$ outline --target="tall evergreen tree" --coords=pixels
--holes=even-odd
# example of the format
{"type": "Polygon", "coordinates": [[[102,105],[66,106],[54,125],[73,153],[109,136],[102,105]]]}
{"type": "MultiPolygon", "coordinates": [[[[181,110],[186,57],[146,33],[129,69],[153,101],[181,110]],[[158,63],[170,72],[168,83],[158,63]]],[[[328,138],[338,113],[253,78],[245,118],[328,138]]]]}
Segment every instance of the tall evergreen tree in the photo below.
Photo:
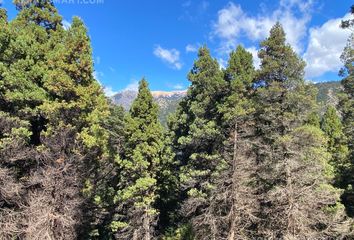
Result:
{"type": "MultiPolygon", "coordinates": [[[[354,104],[354,69],[353,65],[354,59],[354,35],[353,31],[354,19],[351,19],[346,21],[342,22],[342,27],[346,32],[348,28],[351,30],[351,34],[348,39],[347,44],[342,53],[341,57],[344,67],[340,70],[339,75],[343,78],[341,82],[343,89],[340,95],[340,100],[338,105],[342,115],[342,120],[344,129],[344,133],[346,136],[348,144],[348,150],[349,150],[347,162],[351,164],[350,170],[347,170],[342,178],[344,180],[343,185],[347,190],[343,196],[343,200],[348,212],[350,216],[354,216],[354,209],[353,192],[354,180],[353,176],[354,168],[354,104]]],[[[351,12],[354,16],[354,6],[351,6],[351,12]]]]}
{"type": "Polygon", "coordinates": [[[290,45],[285,44],[286,38],[284,31],[280,23],[278,21],[272,28],[270,31],[270,37],[269,37],[260,43],[261,48],[258,55],[261,60],[261,69],[258,73],[258,84],[262,85],[269,86],[273,83],[277,83],[282,85],[286,85],[287,87],[291,87],[291,84],[296,84],[299,80],[303,78],[304,72],[305,62],[298,57],[293,51],[290,45]]]}
{"type": "Polygon", "coordinates": [[[353,61],[354,63],[354,32],[349,37],[347,45],[344,50],[341,56],[342,61],[344,65],[340,72],[340,76],[343,76],[342,85],[344,90],[341,96],[339,105],[342,111],[343,119],[343,123],[345,128],[345,132],[348,138],[349,146],[351,153],[351,159],[353,159],[354,155],[353,151],[354,147],[353,148],[354,132],[353,130],[354,128],[354,72],[353,61]]]}
{"type": "Polygon", "coordinates": [[[95,180],[93,190],[89,191],[93,176],[98,179],[92,170],[92,166],[106,160],[108,155],[108,134],[101,125],[104,118],[109,115],[108,105],[100,86],[93,77],[93,69],[90,43],[85,27],[79,19],[74,19],[71,31],[65,31],[61,24],[61,17],[57,12],[52,1],[29,1],[23,2],[15,1],[20,11],[15,19],[8,24],[3,13],[1,20],[1,48],[0,86],[1,116],[2,116],[1,129],[1,167],[4,171],[1,179],[6,187],[8,181],[13,183],[17,190],[16,194],[7,194],[7,198],[1,195],[1,201],[7,202],[8,196],[19,197],[16,201],[9,199],[11,205],[1,205],[0,214],[1,231],[9,238],[40,239],[73,239],[79,236],[84,223],[88,218],[84,217],[87,211],[82,211],[95,195],[93,192],[97,185],[95,180]],[[85,178],[89,184],[83,190],[85,178]],[[87,200],[83,197],[82,192],[89,196],[87,200]]]}
{"type": "Polygon", "coordinates": [[[328,138],[328,149],[332,156],[330,164],[334,167],[336,178],[336,182],[337,186],[343,187],[343,178],[347,170],[350,166],[347,160],[348,149],[346,144],[346,140],[343,132],[343,128],[341,120],[337,114],[336,110],[333,106],[329,106],[326,111],[323,117],[321,124],[321,128],[328,138]]]}
{"type": "Polygon", "coordinates": [[[253,62],[252,55],[239,45],[235,52],[231,52],[229,63],[226,69],[224,78],[228,84],[229,92],[226,93],[225,99],[220,109],[223,114],[223,119],[226,124],[225,129],[228,137],[225,143],[225,151],[224,155],[229,165],[228,169],[223,173],[227,174],[221,178],[222,186],[228,186],[226,179],[231,179],[231,184],[227,192],[229,196],[225,202],[231,201],[228,217],[229,221],[229,228],[226,232],[229,240],[248,237],[252,236],[249,232],[254,221],[253,214],[256,212],[254,208],[256,204],[255,200],[254,191],[251,184],[255,170],[255,162],[254,155],[251,150],[251,139],[254,133],[254,120],[253,116],[255,108],[254,109],[253,95],[254,91],[253,87],[255,72],[253,62]]]}
{"type": "Polygon", "coordinates": [[[46,29],[47,30],[56,30],[57,27],[62,25],[62,17],[58,13],[57,9],[56,9],[52,0],[13,0],[14,3],[17,9],[21,11],[22,13],[20,18],[24,20],[29,23],[33,23],[46,29]]]}
{"type": "Polygon", "coordinates": [[[191,85],[187,92],[187,96],[181,101],[174,118],[170,124],[176,156],[176,159],[180,165],[181,197],[183,202],[182,211],[184,216],[194,218],[203,208],[207,207],[206,201],[211,191],[214,187],[214,180],[219,169],[226,165],[221,156],[221,148],[223,140],[223,136],[220,127],[221,115],[218,111],[217,107],[222,98],[226,83],[223,78],[218,62],[210,56],[210,51],[205,47],[199,48],[198,58],[188,76],[191,85]]]}
{"type": "Polygon", "coordinates": [[[251,151],[251,143],[250,139],[253,134],[253,117],[254,108],[252,100],[253,90],[253,83],[255,71],[253,65],[252,55],[239,45],[236,50],[231,53],[228,65],[224,72],[224,77],[226,84],[223,99],[217,107],[222,119],[221,131],[225,140],[221,149],[221,156],[224,160],[226,164],[226,168],[221,170],[219,175],[215,181],[215,185],[206,201],[208,206],[197,216],[193,219],[195,236],[198,239],[243,239],[251,236],[249,232],[254,219],[252,217],[256,204],[253,190],[250,186],[252,181],[252,176],[255,171],[255,162],[254,155],[251,151]]]}
{"type": "Polygon", "coordinates": [[[179,222],[180,217],[178,212],[179,200],[179,191],[180,187],[179,179],[178,162],[175,161],[175,154],[173,151],[171,136],[169,131],[164,131],[164,147],[162,153],[160,166],[159,171],[157,174],[157,197],[155,207],[159,211],[158,222],[158,232],[160,236],[162,236],[177,227],[179,222]]]}
{"type": "Polygon", "coordinates": [[[261,68],[258,73],[257,92],[256,96],[257,102],[256,106],[257,128],[260,140],[256,147],[259,165],[258,175],[260,210],[260,219],[264,219],[258,223],[258,234],[264,237],[293,239],[300,237],[316,238],[330,235],[336,237],[341,234],[332,229],[337,221],[341,222],[343,212],[340,205],[336,205],[339,198],[339,191],[329,185],[332,175],[328,170],[328,154],[323,146],[324,139],[320,130],[314,126],[308,127],[304,124],[315,107],[315,92],[311,85],[305,84],[303,79],[304,73],[304,63],[286,42],[284,30],[278,22],[270,31],[270,36],[262,42],[259,54],[261,61],[261,68]],[[329,213],[324,210],[331,205],[338,206],[329,213]],[[314,153],[319,153],[321,158],[316,159],[314,153]]]}
{"type": "Polygon", "coordinates": [[[115,160],[121,156],[123,151],[124,137],[124,120],[125,110],[120,106],[110,105],[110,115],[104,119],[102,125],[108,134],[108,155],[95,166],[92,167],[95,169],[93,176],[87,180],[93,180],[93,184],[88,184],[85,188],[87,195],[91,196],[91,200],[88,205],[86,217],[88,217],[86,222],[88,226],[82,234],[81,238],[90,239],[110,239],[114,238],[111,225],[117,212],[115,199],[115,195],[120,177],[120,172],[115,160]]]}
{"type": "Polygon", "coordinates": [[[153,98],[148,88],[148,84],[144,79],[139,82],[139,90],[137,98],[135,99],[129,112],[125,119],[124,134],[125,138],[123,154],[122,158],[117,160],[118,165],[120,169],[120,178],[118,184],[118,191],[115,200],[120,210],[111,224],[112,230],[116,232],[115,239],[126,239],[130,238],[135,240],[140,239],[148,240],[153,238],[155,224],[157,220],[158,212],[154,207],[157,196],[157,177],[160,167],[162,154],[164,145],[162,127],[158,119],[158,105],[154,103],[153,98]]]}
{"type": "MultiPolygon", "coordinates": [[[[44,171],[47,167],[48,159],[53,156],[43,154],[48,146],[46,139],[41,133],[45,127],[45,120],[38,109],[47,97],[43,84],[43,79],[46,72],[46,63],[45,54],[48,50],[48,40],[51,36],[47,29],[31,21],[27,21],[28,11],[36,12],[35,6],[30,4],[19,12],[18,16],[12,21],[4,26],[2,41],[1,62],[1,109],[3,117],[1,139],[2,146],[1,151],[1,167],[12,176],[2,181],[11,181],[21,190],[19,199],[12,204],[1,208],[1,234],[9,238],[30,238],[35,239],[53,237],[60,239],[65,235],[69,236],[75,236],[75,223],[64,218],[77,219],[77,213],[74,204],[68,204],[68,209],[71,213],[65,211],[57,212],[57,196],[48,199],[42,189],[46,188],[48,195],[53,188],[47,176],[57,175],[51,171],[44,171]],[[54,220],[49,213],[56,212],[60,216],[55,227],[51,228],[50,222],[54,220]],[[16,131],[20,134],[14,135],[9,133],[16,131]],[[40,216],[46,216],[39,222],[40,216]],[[41,146],[40,152],[35,148],[41,146]],[[14,149],[17,144],[20,148],[14,149]],[[8,158],[4,157],[11,152],[8,158]],[[38,186],[30,188],[26,186],[38,186]],[[45,175],[47,177],[38,177],[45,175]]],[[[77,196],[74,191],[71,196],[77,196]]],[[[2,197],[2,202],[7,199],[2,197]]],[[[54,165],[56,159],[52,159],[54,165]]],[[[62,172],[58,168],[58,173],[62,172]]],[[[4,187],[8,183],[4,182],[4,187]]]]}

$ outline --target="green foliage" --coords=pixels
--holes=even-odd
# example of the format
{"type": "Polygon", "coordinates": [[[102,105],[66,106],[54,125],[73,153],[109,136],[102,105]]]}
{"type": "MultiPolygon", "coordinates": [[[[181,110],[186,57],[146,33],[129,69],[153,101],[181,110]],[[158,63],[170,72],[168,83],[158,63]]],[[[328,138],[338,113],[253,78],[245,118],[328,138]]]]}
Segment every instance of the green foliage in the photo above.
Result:
{"type": "Polygon", "coordinates": [[[324,106],[327,104],[331,104],[331,99],[332,101],[334,96],[335,98],[341,90],[341,85],[339,81],[333,81],[328,82],[324,82],[316,83],[315,86],[318,90],[317,100],[319,104],[323,105],[324,106]]]}
{"type": "Polygon", "coordinates": [[[321,123],[321,119],[319,114],[317,112],[313,112],[311,113],[310,113],[306,122],[308,124],[314,126],[318,128],[320,128],[321,123]]]}
{"type": "MultiPolygon", "coordinates": [[[[104,127],[103,122],[110,114],[107,100],[102,91],[101,87],[93,77],[93,66],[91,44],[85,26],[79,18],[74,18],[70,30],[65,30],[62,26],[62,18],[58,13],[52,2],[48,0],[34,1],[20,1],[14,1],[19,12],[17,16],[12,21],[7,22],[6,12],[2,9],[0,13],[0,111],[6,113],[11,124],[21,123],[19,127],[11,128],[11,139],[6,140],[6,132],[0,133],[1,143],[7,142],[8,147],[15,144],[22,148],[23,155],[15,160],[16,164],[8,165],[0,160],[0,167],[18,173],[19,179],[14,179],[15,184],[25,184],[30,185],[31,178],[35,177],[43,181],[54,181],[59,178],[68,181],[60,190],[51,191],[49,183],[37,184],[34,190],[39,194],[32,197],[34,201],[41,196],[55,206],[59,201],[61,205],[60,196],[66,197],[69,188],[72,192],[70,199],[66,202],[67,210],[53,213],[63,219],[83,219],[74,223],[70,222],[65,223],[65,231],[60,229],[61,223],[46,228],[48,236],[59,239],[62,233],[68,238],[77,238],[76,231],[71,230],[77,226],[90,228],[91,223],[96,221],[95,211],[89,213],[76,204],[84,200],[80,192],[85,196],[86,206],[93,205],[98,207],[105,206],[107,199],[101,196],[106,183],[100,173],[105,173],[104,166],[111,154],[108,146],[110,135],[104,127]],[[63,166],[70,163],[69,173],[55,176],[53,172],[60,174],[63,166]],[[71,177],[76,178],[73,184],[71,177]],[[58,138],[55,142],[52,138],[58,138]]],[[[28,205],[25,195],[17,204],[28,205]]],[[[14,205],[12,210],[21,214],[21,208],[14,205]]],[[[79,234],[86,235],[86,229],[82,227],[79,234]]],[[[26,238],[37,238],[28,232],[26,238]]],[[[6,220],[10,216],[5,215],[1,217],[6,220]]],[[[27,230],[17,229],[19,233],[27,230]]],[[[27,219],[36,219],[28,215],[27,219]]],[[[34,223],[22,224],[30,226],[34,223]]]]}
{"type": "Polygon", "coordinates": [[[300,79],[303,79],[304,73],[305,62],[297,56],[298,55],[294,52],[289,44],[285,44],[285,33],[279,21],[270,31],[270,35],[268,38],[261,42],[261,48],[258,55],[261,60],[261,68],[258,74],[257,78],[260,85],[269,85],[273,82],[277,82],[285,84],[290,87],[292,85],[300,79]]]}
{"type": "Polygon", "coordinates": [[[211,57],[209,49],[203,47],[199,49],[198,58],[195,62],[192,69],[188,75],[188,78],[191,84],[186,96],[181,102],[175,115],[169,125],[172,132],[172,141],[176,154],[176,160],[181,164],[180,171],[181,186],[185,194],[192,189],[202,193],[202,195],[206,194],[210,192],[207,186],[212,183],[212,174],[218,174],[214,171],[222,161],[218,148],[222,141],[222,136],[220,126],[221,117],[217,110],[218,105],[222,99],[222,91],[226,86],[222,73],[216,60],[211,57]]]}
{"type": "MultiPolygon", "coordinates": [[[[209,49],[204,46],[199,49],[198,58],[194,63],[193,67],[189,73],[188,78],[191,84],[184,99],[180,102],[176,112],[170,119],[169,124],[171,140],[171,145],[175,154],[175,162],[178,163],[178,189],[175,190],[175,195],[179,197],[175,209],[180,209],[177,221],[171,226],[173,227],[184,218],[193,219],[198,216],[198,212],[202,209],[208,207],[204,203],[209,198],[212,191],[215,187],[215,181],[218,177],[220,173],[227,165],[221,155],[221,150],[224,139],[223,126],[223,115],[228,111],[226,107],[218,106],[223,102],[228,100],[230,105],[234,99],[225,100],[224,93],[228,91],[229,84],[225,80],[222,72],[217,61],[211,57],[209,49]]],[[[235,63],[235,69],[241,63],[235,63]]],[[[235,54],[235,55],[242,54],[244,52],[235,54]]]]}
{"type": "MultiPolygon", "coordinates": [[[[326,143],[327,139],[318,127],[319,123],[317,115],[313,115],[317,108],[316,103],[316,91],[312,85],[306,84],[303,78],[305,64],[285,41],[285,34],[279,22],[271,29],[269,37],[261,43],[259,54],[261,61],[261,69],[257,72],[258,86],[256,94],[257,108],[255,112],[258,132],[260,138],[257,144],[257,153],[260,164],[258,171],[259,191],[263,192],[261,201],[260,214],[266,216],[267,220],[260,223],[258,232],[264,237],[281,236],[285,238],[292,238],[296,236],[317,236],[322,236],[322,232],[312,230],[313,225],[322,224],[328,228],[337,220],[339,225],[344,222],[343,212],[339,212],[334,218],[326,216],[323,209],[339,202],[340,191],[332,186],[333,191],[328,191],[328,188],[320,188],[320,186],[329,186],[334,176],[333,166],[329,165],[331,155],[327,152],[326,143]],[[302,200],[301,209],[292,203],[302,200]],[[301,219],[301,225],[294,219],[301,219]]],[[[331,229],[333,236],[337,236],[338,232],[331,229]]]]}
{"type": "Polygon", "coordinates": [[[193,231],[192,226],[191,224],[184,224],[175,229],[174,231],[173,229],[169,231],[166,235],[162,237],[162,240],[193,240],[195,239],[193,231]]]}
{"type": "Polygon", "coordinates": [[[348,40],[348,44],[345,48],[341,57],[342,61],[344,64],[344,68],[341,69],[340,74],[343,78],[342,85],[344,89],[341,95],[339,104],[341,109],[343,113],[343,122],[345,130],[345,134],[347,135],[349,144],[349,148],[353,158],[354,146],[353,148],[354,136],[353,130],[354,128],[354,69],[353,65],[354,57],[354,34],[352,33],[348,40]]]}
{"type": "MultiPolygon", "coordinates": [[[[348,20],[342,20],[341,25],[341,27],[345,29],[348,28],[352,28],[354,25],[354,19],[350,19],[348,20]]],[[[353,4],[350,8],[350,13],[353,14],[354,14],[354,6],[353,4]]]]}
{"type": "Polygon", "coordinates": [[[246,51],[242,46],[238,46],[236,50],[230,53],[230,57],[227,68],[224,73],[227,84],[226,91],[223,103],[219,107],[219,111],[223,114],[223,118],[224,124],[231,126],[235,123],[235,119],[239,119],[248,115],[254,110],[251,100],[251,96],[255,74],[255,70],[253,65],[252,54],[246,51]]]}
{"type": "MultiPolygon", "coordinates": [[[[139,93],[127,114],[122,108],[110,105],[94,75],[91,44],[86,27],[80,18],[74,16],[70,28],[64,29],[61,18],[51,0],[14,0],[19,14],[9,22],[5,9],[0,9],[0,239],[153,239],[157,237],[167,240],[222,239],[256,237],[294,239],[300,237],[311,238],[346,237],[347,229],[343,206],[340,202],[342,191],[336,187],[347,188],[342,198],[347,210],[353,210],[353,131],[354,127],[353,72],[353,33],[350,37],[341,58],[345,66],[341,71],[343,90],[338,99],[343,122],[333,106],[328,108],[320,122],[316,100],[317,90],[304,81],[304,62],[286,42],[285,32],[279,22],[271,29],[269,37],[262,42],[259,53],[261,68],[255,71],[251,54],[240,45],[230,55],[227,68],[223,71],[206,46],[199,48],[198,57],[188,75],[191,86],[169,121],[169,132],[165,132],[159,120],[159,110],[144,79],[139,83],[139,93]]],[[[353,26],[353,20],[342,22],[342,27],[347,28],[353,26]]],[[[327,87],[320,85],[319,100],[327,87]]]]}
{"type": "Polygon", "coordinates": [[[127,223],[117,221],[113,221],[110,225],[112,232],[115,232],[120,231],[118,230],[124,228],[128,226],[127,223]]]}
{"type": "Polygon", "coordinates": [[[120,174],[119,176],[118,189],[115,199],[115,203],[119,206],[123,206],[126,210],[119,214],[118,220],[127,226],[120,231],[127,232],[128,236],[132,236],[138,232],[143,235],[147,236],[154,230],[153,226],[159,211],[154,207],[157,197],[158,186],[157,179],[159,172],[161,168],[164,145],[164,138],[161,124],[158,120],[158,105],[154,103],[153,98],[148,88],[148,84],[144,79],[139,82],[139,90],[137,98],[135,99],[129,112],[125,117],[124,122],[124,133],[123,156],[117,162],[120,174]],[[143,222],[147,221],[148,229],[144,228],[143,222]]]}
{"type": "Polygon", "coordinates": [[[337,173],[337,182],[344,175],[343,171],[349,167],[349,163],[347,162],[348,148],[347,148],[345,136],[343,132],[343,127],[340,119],[337,113],[335,107],[329,106],[323,117],[321,124],[321,128],[328,137],[328,151],[332,154],[332,158],[331,163],[335,168],[337,173]]]}
{"type": "Polygon", "coordinates": [[[19,18],[29,23],[34,23],[48,30],[55,30],[61,24],[62,18],[58,13],[56,8],[55,8],[52,0],[15,0],[13,1],[16,6],[17,10],[21,11],[19,18]]]}
{"type": "MultiPolygon", "coordinates": [[[[343,201],[346,207],[347,212],[350,216],[354,216],[354,203],[353,198],[354,194],[352,188],[354,181],[353,177],[354,167],[353,163],[354,157],[354,89],[354,68],[353,64],[354,58],[354,35],[352,27],[353,27],[353,19],[342,22],[342,27],[351,29],[351,35],[349,36],[347,44],[343,51],[341,57],[344,67],[340,70],[339,75],[343,78],[341,82],[343,89],[339,97],[339,108],[342,114],[343,130],[345,135],[347,139],[349,154],[348,152],[347,162],[351,164],[350,168],[345,169],[344,173],[342,177],[343,183],[342,182],[343,188],[347,188],[347,190],[343,196],[343,201]]],[[[351,10],[352,15],[354,14],[352,5],[351,10]]]]}

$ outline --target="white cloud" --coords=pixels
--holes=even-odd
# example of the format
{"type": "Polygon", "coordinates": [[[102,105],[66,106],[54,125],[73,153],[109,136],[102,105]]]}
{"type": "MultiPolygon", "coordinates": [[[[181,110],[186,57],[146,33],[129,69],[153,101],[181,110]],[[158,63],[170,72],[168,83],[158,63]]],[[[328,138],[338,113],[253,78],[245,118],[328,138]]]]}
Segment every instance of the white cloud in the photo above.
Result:
{"type": "Polygon", "coordinates": [[[115,95],[116,93],[117,95],[117,91],[114,91],[111,86],[107,86],[103,88],[103,90],[105,94],[107,97],[111,97],[115,95]]]}
{"type": "MultiPolygon", "coordinates": [[[[225,7],[219,11],[217,20],[213,25],[212,37],[217,37],[221,40],[220,44],[219,53],[222,59],[225,59],[229,52],[235,49],[236,45],[240,43],[240,39],[245,38],[256,44],[267,37],[272,26],[278,21],[282,24],[287,36],[287,42],[291,44],[296,52],[301,55],[307,63],[306,71],[306,77],[310,79],[320,76],[327,72],[338,72],[341,66],[340,57],[347,40],[350,34],[350,30],[344,30],[339,27],[341,20],[350,18],[349,13],[342,18],[328,20],[322,25],[308,29],[311,18],[312,9],[314,4],[314,0],[281,0],[276,10],[270,11],[264,8],[261,14],[252,16],[243,11],[240,5],[230,2],[225,7]],[[307,46],[304,45],[307,40],[308,42],[307,46]]],[[[246,48],[253,55],[255,67],[258,68],[260,63],[257,54],[257,48],[254,46],[246,48]]],[[[219,60],[220,65],[224,65],[223,61],[219,60]]]]}
{"type": "Polygon", "coordinates": [[[68,21],[64,19],[62,22],[63,26],[64,29],[67,30],[71,27],[71,23],[68,21]]]}
{"type": "Polygon", "coordinates": [[[254,42],[257,42],[267,37],[271,28],[277,21],[281,22],[287,35],[287,40],[299,54],[303,49],[303,39],[306,35],[307,29],[307,25],[311,18],[310,12],[311,12],[312,0],[281,0],[279,6],[274,11],[270,11],[269,14],[263,13],[262,15],[250,16],[242,10],[241,6],[230,2],[222,9],[218,13],[218,19],[213,25],[213,29],[212,36],[218,36],[222,41],[221,51],[228,52],[236,46],[240,37],[245,37],[254,42]],[[294,13],[298,11],[298,15],[294,13]]]}
{"type": "Polygon", "coordinates": [[[186,50],[187,54],[189,52],[198,52],[198,51],[199,45],[198,47],[199,43],[198,45],[196,44],[189,44],[186,46],[186,50]]]}
{"type": "Polygon", "coordinates": [[[204,0],[202,1],[187,1],[182,3],[183,12],[181,16],[178,17],[179,20],[185,20],[193,22],[197,22],[201,23],[200,20],[202,20],[204,16],[205,16],[209,9],[210,4],[208,1],[204,0]]]}
{"type": "Polygon", "coordinates": [[[94,79],[96,79],[102,86],[101,82],[101,79],[104,75],[104,73],[99,71],[94,71],[93,74],[94,79]]]}
{"type": "Polygon", "coordinates": [[[112,72],[116,72],[115,68],[111,67],[109,67],[109,70],[112,72]]]}
{"type": "Polygon", "coordinates": [[[256,69],[259,69],[260,67],[261,62],[259,58],[258,57],[258,49],[257,51],[256,47],[252,46],[253,47],[247,48],[245,49],[250,52],[252,54],[253,58],[253,63],[256,69]]]}
{"type": "Polygon", "coordinates": [[[138,91],[139,85],[139,81],[135,80],[132,81],[132,82],[125,87],[122,91],[138,91]]]}
{"type": "Polygon", "coordinates": [[[160,46],[160,45],[157,45],[153,51],[154,55],[161,59],[165,62],[169,64],[172,68],[179,70],[182,68],[182,64],[180,60],[180,53],[178,50],[174,49],[165,49],[160,46]]]}
{"type": "Polygon", "coordinates": [[[304,55],[304,58],[307,63],[306,72],[306,77],[311,79],[311,78],[320,76],[327,72],[338,72],[342,65],[340,60],[340,56],[346,44],[348,38],[350,34],[350,31],[339,28],[341,20],[350,18],[349,13],[342,18],[332,19],[326,22],[322,26],[311,28],[310,30],[309,43],[306,51],[304,55]]]}
{"type": "Polygon", "coordinates": [[[95,63],[98,65],[100,64],[101,60],[102,59],[98,56],[97,55],[95,63]]]}
{"type": "Polygon", "coordinates": [[[226,60],[222,58],[218,58],[217,60],[219,64],[221,70],[222,69],[226,69],[227,65],[227,60],[226,60]]]}
{"type": "Polygon", "coordinates": [[[173,89],[177,90],[181,90],[185,88],[183,84],[175,84],[174,86],[173,84],[173,89]]]}
{"type": "Polygon", "coordinates": [[[314,0],[281,0],[280,2],[280,6],[287,8],[298,7],[301,12],[307,12],[312,6],[314,2],[314,0]]]}
{"type": "Polygon", "coordinates": [[[101,79],[104,75],[104,73],[99,71],[94,71],[93,74],[94,79],[98,81],[98,82],[101,86],[105,95],[108,97],[110,97],[114,96],[117,92],[113,90],[114,89],[110,86],[104,86],[101,80],[101,79]]]}
{"type": "Polygon", "coordinates": [[[235,5],[234,3],[230,2],[226,8],[221,9],[218,13],[218,20],[214,27],[215,34],[219,36],[220,38],[224,38],[228,40],[231,39],[235,38],[239,33],[241,29],[241,26],[239,22],[241,18],[242,18],[244,14],[240,6],[241,5],[235,5]]]}

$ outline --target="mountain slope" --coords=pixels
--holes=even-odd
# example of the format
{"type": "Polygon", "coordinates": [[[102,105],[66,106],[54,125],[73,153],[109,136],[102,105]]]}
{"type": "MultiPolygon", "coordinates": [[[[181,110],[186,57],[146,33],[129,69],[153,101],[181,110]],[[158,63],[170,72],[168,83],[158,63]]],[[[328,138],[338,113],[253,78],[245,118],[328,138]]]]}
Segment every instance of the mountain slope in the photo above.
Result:
{"type": "MultiPolygon", "coordinates": [[[[166,124],[168,115],[176,110],[177,107],[180,100],[186,95],[186,91],[173,91],[169,92],[163,91],[152,91],[152,96],[153,94],[154,99],[158,104],[160,108],[160,121],[164,124],[166,124]]],[[[138,92],[129,90],[127,91],[123,91],[118,93],[112,97],[112,102],[115,104],[123,106],[124,110],[129,110],[130,107],[133,101],[136,97],[138,92]]]]}
{"type": "Polygon", "coordinates": [[[322,104],[334,104],[337,100],[337,95],[341,89],[341,85],[339,81],[332,81],[328,82],[323,82],[315,84],[318,90],[317,101],[322,104]]]}
{"type": "MultiPolygon", "coordinates": [[[[160,107],[160,119],[163,124],[166,125],[168,115],[176,110],[177,106],[180,101],[186,94],[186,90],[184,91],[173,91],[169,92],[165,91],[152,91],[153,97],[160,107]]],[[[333,81],[329,82],[324,82],[315,84],[318,90],[317,100],[321,106],[321,113],[323,110],[325,105],[330,104],[335,104],[337,100],[337,95],[341,89],[341,85],[339,81],[333,81]]],[[[127,90],[118,93],[112,97],[112,101],[114,104],[121,105],[128,111],[133,101],[137,95],[137,91],[127,90]]]]}

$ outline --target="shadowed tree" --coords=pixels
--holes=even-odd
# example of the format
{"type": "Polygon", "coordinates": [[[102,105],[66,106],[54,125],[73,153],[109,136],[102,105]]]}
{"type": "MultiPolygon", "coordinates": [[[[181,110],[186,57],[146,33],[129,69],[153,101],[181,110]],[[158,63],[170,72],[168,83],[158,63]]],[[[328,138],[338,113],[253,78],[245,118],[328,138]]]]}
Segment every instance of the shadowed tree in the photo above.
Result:
{"type": "MultiPolygon", "coordinates": [[[[349,150],[347,162],[351,164],[350,169],[345,172],[342,178],[344,180],[343,184],[343,188],[347,188],[347,190],[343,196],[343,201],[347,208],[348,214],[353,217],[354,213],[354,198],[353,189],[354,181],[353,177],[354,167],[354,103],[354,68],[353,64],[354,60],[354,39],[353,26],[354,20],[350,19],[342,22],[343,31],[348,31],[347,29],[351,30],[351,34],[348,39],[347,44],[342,53],[341,58],[344,67],[340,70],[339,75],[343,78],[341,82],[343,89],[340,95],[340,100],[338,105],[341,112],[343,125],[348,144],[348,150],[349,150]]],[[[352,5],[351,10],[352,16],[354,13],[354,6],[352,5]]]]}
{"type": "Polygon", "coordinates": [[[176,154],[176,159],[180,165],[181,201],[183,201],[182,214],[192,220],[207,206],[207,199],[213,188],[215,178],[218,174],[218,169],[220,170],[225,163],[221,157],[221,147],[223,140],[223,136],[220,128],[221,114],[218,113],[217,106],[221,101],[226,84],[223,78],[222,73],[216,60],[211,57],[209,49],[203,47],[199,49],[198,58],[188,76],[191,85],[188,90],[187,95],[181,102],[173,119],[170,124],[174,149],[176,154]]]}
{"type": "Polygon", "coordinates": [[[321,238],[329,236],[338,237],[345,233],[347,224],[343,224],[343,229],[337,230],[339,225],[344,221],[343,207],[338,203],[340,191],[330,185],[333,174],[329,167],[330,154],[326,152],[325,139],[317,127],[304,125],[315,108],[315,92],[311,85],[307,85],[303,80],[305,64],[285,41],[285,34],[281,26],[278,22],[270,31],[270,36],[262,42],[259,56],[261,60],[261,67],[258,73],[258,87],[256,95],[257,104],[256,117],[256,124],[260,142],[256,146],[259,164],[258,175],[260,211],[259,217],[264,220],[258,224],[258,234],[267,238],[276,238],[295,239],[300,237],[315,238],[321,238]]]}
{"type": "Polygon", "coordinates": [[[103,119],[109,115],[108,105],[100,86],[93,77],[93,71],[90,42],[85,27],[79,19],[74,19],[70,30],[65,31],[61,24],[61,19],[51,1],[28,1],[24,2],[16,1],[17,6],[20,11],[15,19],[7,23],[3,9],[1,16],[0,45],[3,50],[0,54],[0,109],[2,118],[0,138],[1,150],[0,170],[6,175],[1,175],[1,181],[6,187],[8,182],[14,184],[16,194],[7,194],[6,188],[0,198],[0,222],[1,234],[9,238],[34,239],[75,239],[82,232],[83,222],[88,220],[85,216],[88,211],[83,211],[96,195],[99,178],[94,171],[101,172],[91,166],[100,166],[99,162],[108,159],[108,134],[101,125],[103,119]],[[89,186],[84,186],[85,181],[94,184],[92,191],[87,191],[89,186]],[[5,202],[13,202],[8,206],[5,202]],[[83,191],[87,197],[82,196],[83,191]],[[95,182],[89,181],[95,178],[95,182]]]}
{"type": "Polygon", "coordinates": [[[227,68],[224,70],[225,89],[222,89],[224,95],[219,105],[217,106],[218,112],[221,116],[221,132],[223,135],[224,141],[222,146],[219,150],[226,165],[215,179],[215,187],[211,189],[210,196],[206,199],[207,205],[199,214],[192,219],[196,239],[244,239],[251,236],[249,232],[254,220],[254,214],[256,205],[254,192],[251,186],[252,179],[252,175],[255,171],[255,160],[252,151],[250,138],[253,134],[253,117],[254,108],[252,100],[253,87],[253,83],[255,71],[253,65],[252,55],[239,45],[236,50],[231,53],[227,68]]]}

